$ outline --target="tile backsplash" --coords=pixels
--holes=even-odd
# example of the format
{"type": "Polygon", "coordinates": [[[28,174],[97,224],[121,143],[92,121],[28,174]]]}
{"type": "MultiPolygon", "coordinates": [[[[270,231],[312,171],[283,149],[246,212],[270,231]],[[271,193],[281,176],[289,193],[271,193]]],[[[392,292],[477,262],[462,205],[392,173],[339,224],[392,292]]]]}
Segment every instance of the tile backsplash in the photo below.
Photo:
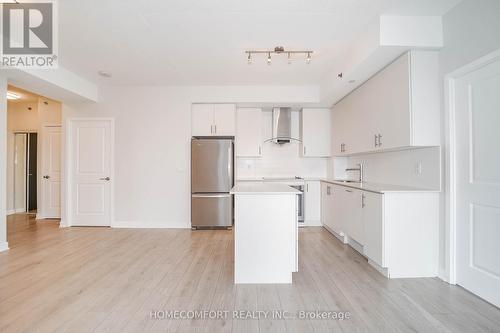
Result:
{"type": "Polygon", "coordinates": [[[279,145],[272,143],[264,143],[261,158],[236,158],[236,178],[282,177],[297,176],[308,178],[322,178],[326,177],[330,159],[326,158],[303,158],[299,156],[299,143],[292,143],[283,145],[279,145]]]}
{"type": "Polygon", "coordinates": [[[385,152],[361,155],[342,158],[336,158],[332,164],[333,174],[333,178],[348,179],[354,179],[358,177],[357,172],[352,172],[346,173],[345,168],[354,167],[359,163],[363,163],[364,169],[364,180],[370,182],[412,186],[424,188],[439,189],[441,182],[441,151],[439,147],[429,147],[390,152],[385,152]]]}

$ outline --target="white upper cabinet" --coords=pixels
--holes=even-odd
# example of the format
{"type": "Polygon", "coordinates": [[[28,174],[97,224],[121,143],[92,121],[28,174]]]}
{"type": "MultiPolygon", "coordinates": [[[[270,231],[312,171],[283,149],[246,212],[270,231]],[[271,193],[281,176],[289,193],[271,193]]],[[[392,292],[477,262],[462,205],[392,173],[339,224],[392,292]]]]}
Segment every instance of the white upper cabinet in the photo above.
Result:
{"type": "Polygon", "coordinates": [[[262,108],[238,108],[236,116],[236,157],[262,157],[262,108]]]}
{"type": "Polygon", "coordinates": [[[301,157],[331,157],[331,109],[322,109],[304,108],[301,112],[301,119],[300,126],[302,143],[301,144],[301,157]]]}
{"type": "Polygon", "coordinates": [[[412,51],[403,55],[336,104],[333,109],[332,136],[333,151],[334,155],[346,155],[383,150],[394,150],[417,146],[438,146],[440,142],[439,116],[440,112],[438,69],[438,54],[433,51],[412,51]]]}
{"type": "Polygon", "coordinates": [[[234,104],[214,104],[214,134],[217,136],[235,136],[236,132],[236,108],[234,104]]]}
{"type": "Polygon", "coordinates": [[[192,104],[192,136],[209,136],[213,135],[213,119],[214,121],[213,113],[214,107],[213,109],[213,104],[192,104]]]}
{"type": "Polygon", "coordinates": [[[236,109],[234,104],[192,104],[192,136],[235,136],[235,115],[236,109]]]}

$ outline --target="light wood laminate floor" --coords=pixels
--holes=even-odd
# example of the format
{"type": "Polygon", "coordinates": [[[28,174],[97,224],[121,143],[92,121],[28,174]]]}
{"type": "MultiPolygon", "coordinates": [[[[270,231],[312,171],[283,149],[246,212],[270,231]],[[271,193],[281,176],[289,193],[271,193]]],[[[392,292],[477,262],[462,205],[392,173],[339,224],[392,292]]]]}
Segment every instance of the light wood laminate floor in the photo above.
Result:
{"type": "Polygon", "coordinates": [[[349,247],[342,244],[322,228],[300,229],[299,272],[294,275],[294,285],[233,285],[233,235],[231,231],[208,231],[141,229],[79,228],[58,229],[58,221],[35,221],[25,215],[15,215],[8,218],[8,239],[11,250],[0,254],[0,332],[277,332],[500,332],[500,310],[483,301],[459,287],[449,285],[437,279],[412,279],[388,280],[369,266],[364,258],[349,247]],[[188,310],[192,309],[215,310],[285,310],[295,313],[300,310],[350,311],[352,319],[343,321],[327,320],[274,320],[270,319],[224,320],[181,320],[151,319],[151,310],[188,310]]]}

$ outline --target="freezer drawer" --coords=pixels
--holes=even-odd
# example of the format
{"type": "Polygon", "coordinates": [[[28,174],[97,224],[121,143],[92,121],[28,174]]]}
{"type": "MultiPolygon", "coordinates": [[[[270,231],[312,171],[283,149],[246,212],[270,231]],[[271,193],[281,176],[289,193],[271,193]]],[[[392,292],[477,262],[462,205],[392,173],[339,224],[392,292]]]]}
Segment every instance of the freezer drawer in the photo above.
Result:
{"type": "Polygon", "coordinates": [[[226,193],[221,194],[193,194],[192,197],[191,207],[192,217],[192,227],[228,227],[232,226],[233,195],[226,193]]]}

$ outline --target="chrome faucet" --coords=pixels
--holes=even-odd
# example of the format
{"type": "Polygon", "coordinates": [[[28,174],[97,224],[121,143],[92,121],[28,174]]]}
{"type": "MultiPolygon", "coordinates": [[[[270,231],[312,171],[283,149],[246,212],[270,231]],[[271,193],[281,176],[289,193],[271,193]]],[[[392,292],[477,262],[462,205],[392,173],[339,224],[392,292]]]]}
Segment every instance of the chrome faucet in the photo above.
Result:
{"type": "Polygon", "coordinates": [[[362,183],[363,181],[363,165],[362,163],[358,163],[358,168],[346,168],[345,171],[358,171],[359,173],[359,182],[362,183]]]}

